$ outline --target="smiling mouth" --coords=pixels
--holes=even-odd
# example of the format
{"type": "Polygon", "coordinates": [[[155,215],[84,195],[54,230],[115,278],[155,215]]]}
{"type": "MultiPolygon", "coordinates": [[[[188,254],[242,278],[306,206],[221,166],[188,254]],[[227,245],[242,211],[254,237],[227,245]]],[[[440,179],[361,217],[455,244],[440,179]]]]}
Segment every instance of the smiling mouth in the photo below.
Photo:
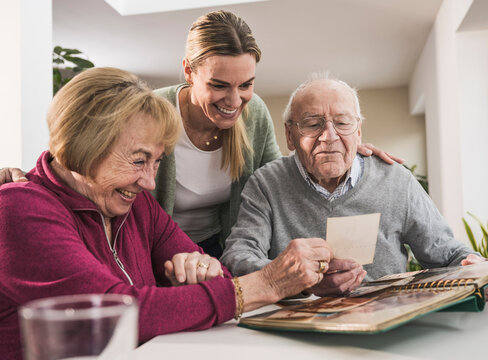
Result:
{"type": "Polygon", "coordinates": [[[115,190],[125,198],[130,200],[134,198],[138,194],[129,191],[120,189],[117,189],[115,190]]]}
{"type": "Polygon", "coordinates": [[[237,108],[233,110],[229,110],[224,108],[222,108],[216,105],[217,109],[221,112],[225,114],[230,115],[234,114],[238,110],[237,108]]]}

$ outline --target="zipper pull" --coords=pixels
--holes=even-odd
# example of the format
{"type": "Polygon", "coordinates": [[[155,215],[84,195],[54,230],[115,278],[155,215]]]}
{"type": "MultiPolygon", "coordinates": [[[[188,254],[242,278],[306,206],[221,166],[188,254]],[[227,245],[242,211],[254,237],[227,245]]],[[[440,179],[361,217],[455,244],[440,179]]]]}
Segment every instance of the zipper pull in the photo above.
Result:
{"type": "Polygon", "coordinates": [[[122,270],[125,270],[125,268],[123,264],[119,258],[116,251],[114,249],[113,254],[114,258],[116,262],[122,270]]]}

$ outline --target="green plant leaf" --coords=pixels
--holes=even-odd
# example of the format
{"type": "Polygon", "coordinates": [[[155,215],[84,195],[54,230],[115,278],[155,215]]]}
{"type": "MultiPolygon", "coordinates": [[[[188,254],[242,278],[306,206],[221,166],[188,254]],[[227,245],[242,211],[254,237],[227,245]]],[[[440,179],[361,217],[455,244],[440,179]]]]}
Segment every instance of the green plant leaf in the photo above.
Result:
{"type": "MultiPolygon", "coordinates": [[[[94,67],[94,64],[89,60],[71,55],[83,54],[79,49],[64,48],[60,46],[55,46],[53,50],[53,94],[55,94],[67,83],[72,79],[73,73],[77,73],[85,69],[94,67]],[[64,64],[63,69],[68,70],[69,76],[63,78],[59,68],[55,66],[60,64],[64,64]],[[75,66],[65,66],[73,64],[75,66]]],[[[63,74],[65,73],[63,70],[63,74]]]]}
{"type": "Polygon", "coordinates": [[[67,48],[63,49],[63,50],[66,55],[81,54],[82,52],[76,49],[68,49],[67,48]]]}
{"type": "Polygon", "coordinates": [[[477,216],[472,213],[468,212],[469,215],[475,219],[478,223],[483,234],[483,236],[488,237],[488,231],[485,227],[483,223],[477,216]]]}
{"type": "Polygon", "coordinates": [[[465,230],[470,242],[473,249],[473,250],[478,251],[478,245],[474,237],[472,230],[470,226],[467,222],[463,216],[462,220],[465,228],[465,230]]]}
{"type": "Polygon", "coordinates": [[[62,77],[60,72],[59,69],[55,68],[53,68],[53,82],[57,84],[61,83],[61,81],[62,77]]]}
{"type": "Polygon", "coordinates": [[[84,68],[89,68],[94,67],[94,65],[91,61],[77,57],[65,56],[65,59],[73,63],[79,67],[84,68]]]}

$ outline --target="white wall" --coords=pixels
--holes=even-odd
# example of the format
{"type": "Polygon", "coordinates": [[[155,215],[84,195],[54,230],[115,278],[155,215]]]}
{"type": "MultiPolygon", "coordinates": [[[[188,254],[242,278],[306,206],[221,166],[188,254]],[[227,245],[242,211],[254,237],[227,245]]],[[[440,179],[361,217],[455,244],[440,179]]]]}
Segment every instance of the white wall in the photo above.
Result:
{"type": "MultiPolygon", "coordinates": [[[[459,32],[457,36],[458,50],[458,84],[459,112],[461,127],[461,151],[463,182],[462,192],[464,197],[464,212],[469,211],[475,214],[486,223],[488,219],[488,189],[487,185],[488,175],[488,41],[488,30],[474,31],[459,32]]],[[[474,221],[468,215],[467,220],[474,225],[474,221]]],[[[472,228],[478,230],[477,225],[472,228]]]]}
{"type": "Polygon", "coordinates": [[[0,132],[0,167],[11,166],[21,167],[25,170],[30,170],[35,164],[37,158],[43,150],[47,149],[48,133],[45,118],[47,109],[52,97],[52,64],[51,60],[52,40],[52,7],[51,0],[3,0],[0,4],[0,43],[2,47],[2,55],[0,59],[1,78],[0,87],[0,115],[2,132],[0,132]]]}
{"type": "Polygon", "coordinates": [[[452,228],[456,237],[465,239],[465,235],[461,220],[463,213],[463,177],[461,162],[461,154],[460,125],[458,104],[457,61],[457,43],[456,32],[461,22],[472,4],[472,0],[444,0],[433,27],[410,82],[409,91],[411,111],[418,114],[425,112],[429,187],[430,194],[437,206],[452,228]]]}

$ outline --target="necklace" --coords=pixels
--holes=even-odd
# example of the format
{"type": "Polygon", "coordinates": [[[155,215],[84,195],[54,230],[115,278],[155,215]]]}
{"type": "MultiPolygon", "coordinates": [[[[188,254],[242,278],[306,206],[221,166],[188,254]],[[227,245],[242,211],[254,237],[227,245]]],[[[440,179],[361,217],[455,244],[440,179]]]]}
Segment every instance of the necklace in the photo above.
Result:
{"type": "Polygon", "coordinates": [[[205,145],[208,146],[210,146],[211,142],[211,141],[216,140],[218,140],[218,135],[214,135],[213,137],[206,141],[205,140],[205,145]]]}
{"type": "Polygon", "coordinates": [[[182,116],[183,121],[187,134],[193,143],[198,147],[197,143],[201,144],[200,146],[202,150],[205,147],[210,147],[218,141],[219,139],[221,129],[216,127],[213,131],[214,135],[206,140],[202,139],[202,134],[198,131],[192,128],[191,124],[190,119],[191,118],[189,105],[190,103],[190,96],[189,91],[186,95],[185,104],[185,110],[186,116],[182,116]]]}

